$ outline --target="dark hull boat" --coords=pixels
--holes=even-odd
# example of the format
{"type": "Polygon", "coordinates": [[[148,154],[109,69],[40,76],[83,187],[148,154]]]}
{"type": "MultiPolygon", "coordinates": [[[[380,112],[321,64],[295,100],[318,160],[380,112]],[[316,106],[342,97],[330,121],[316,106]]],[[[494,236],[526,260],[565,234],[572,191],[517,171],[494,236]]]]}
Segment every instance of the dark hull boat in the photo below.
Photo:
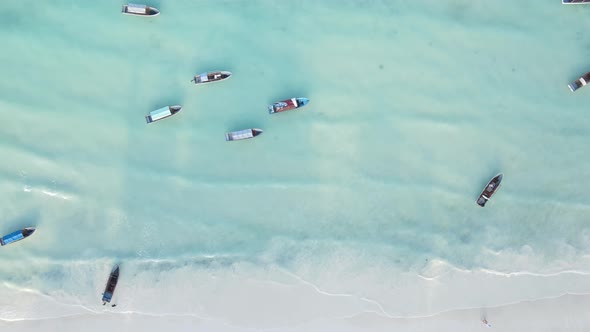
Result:
{"type": "Polygon", "coordinates": [[[588,72],[578,79],[568,85],[568,86],[572,92],[573,92],[582,87],[586,85],[587,85],[588,82],[590,82],[590,72],[588,72]]]}
{"type": "MultiPolygon", "coordinates": [[[[103,304],[104,306],[107,302],[110,303],[112,298],[118,281],[119,273],[119,267],[117,264],[112,271],[110,275],[102,298],[103,304]]],[[[111,305],[114,306],[116,305],[111,305]]]]}
{"type": "Polygon", "coordinates": [[[221,81],[225,80],[231,77],[232,73],[228,71],[215,71],[213,72],[206,72],[194,77],[192,81],[190,81],[196,84],[202,84],[221,81]]]}
{"type": "Polygon", "coordinates": [[[562,4],[590,4],[590,0],[562,0],[562,4]]]}
{"type": "Polygon", "coordinates": [[[182,106],[177,105],[175,106],[167,106],[151,112],[150,113],[149,115],[145,117],[146,121],[148,124],[153,122],[158,121],[176,114],[177,113],[181,111],[182,107],[182,106]]]}
{"type": "Polygon", "coordinates": [[[10,244],[21,240],[29,236],[34,233],[35,229],[34,227],[28,227],[21,230],[19,230],[4,236],[0,239],[0,245],[2,246],[10,244]]]}
{"type": "Polygon", "coordinates": [[[254,128],[252,129],[248,129],[226,133],[225,135],[226,141],[231,141],[247,139],[255,137],[259,135],[263,132],[261,129],[254,128]]]}
{"type": "Polygon", "coordinates": [[[290,99],[281,101],[274,103],[268,107],[269,113],[270,114],[296,109],[304,106],[308,104],[309,103],[309,99],[305,98],[292,98],[290,99]]]}
{"type": "Polygon", "coordinates": [[[479,206],[484,207],[487,202],[494,194],[498,189],[500,186],[503,176],[502,172],[491,179],[481,193],[478,198],[477,203],[479,206]]]}

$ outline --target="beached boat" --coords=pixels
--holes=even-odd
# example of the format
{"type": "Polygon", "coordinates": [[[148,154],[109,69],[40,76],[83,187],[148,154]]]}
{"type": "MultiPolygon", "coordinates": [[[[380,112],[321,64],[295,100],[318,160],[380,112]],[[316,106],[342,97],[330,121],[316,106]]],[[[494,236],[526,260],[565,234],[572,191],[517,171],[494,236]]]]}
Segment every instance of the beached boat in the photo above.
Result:
{"type": "Polygon", "coordinates": [[[21,230],[19,230],[4,236],[0,239],[0,245],[2,246],[10,244],[21,240],[29,236],[34,233],[35,229],[34,227],[28,227],[21,230]]]}
{"type": "Polygon", "coordinates": [[[503,176],[502,172],[491,179],[481,193],[478,198],[477,203],[479,206],[484,207],[487,202],[494,194],[498,189],[500,186],[503,176]]]}
{"type": "Polygon", "coordinates": [[[175,106],[167,106],[151,112],[150,113],[149,115],[145,117],[147,124],[158,121],[171,116],[181,111],[182,107],[182,106],[177,105],[175,106]]]}
{"type": "Polygon", "coordinates": [[[296,109],[304,106],[308,104],[309,103],[309,99],[305,98],[292,98],[290,99],[281,101],[274,103],[268,107],[269,113],[270,114],[286,111],[296,109]]]}
{"type": "Polygon", "coordinates": [[[590,0],[562,0],[562,4],[590,4],[590,0]]]}
{"type": "Polygon", "coordinates": [[[589,72],[585,74],[578,79],[569,84],[568,85],[568,86],[572,92],[588,84],[589,81],[590,83],[590,72],[589,72]]]}
{"type": "Polygon", "coordinates": [[[225,135],[226,141],[230,141],[247,139],[255,137],[261,134],[263,131],[260,129],[252,128],[254,129],[248,129],[226,133],[225,135]]]}
{"type": "MultiPolygon", "coordinates": [[[[106,285],[105,290],[102,297],[103,305],[110,302],[112,298],[118,281],[119,273],[119,266],[115,265],[110,275],[106,285]]],[[[115,307],[115,304],[111,305],[115,307]]]]}
{"type": "Polygon", "coordinates": [[[158,9],[145,5],[128,3],[130,4],[124,5],[122,7],[122,13],[127,15],[144,16],[151,16],[151,17],[159,15],[160,13],[158,9]]]}
{"type": "Polygon", "coordinates": [[[196,84],[202,84],[221,81],[225,80],[231,77],[232,73],[228,71],[214,71],[212,72],[206,72],[194,77],[194,78],[190,81],[195,83],[196,84]]]}

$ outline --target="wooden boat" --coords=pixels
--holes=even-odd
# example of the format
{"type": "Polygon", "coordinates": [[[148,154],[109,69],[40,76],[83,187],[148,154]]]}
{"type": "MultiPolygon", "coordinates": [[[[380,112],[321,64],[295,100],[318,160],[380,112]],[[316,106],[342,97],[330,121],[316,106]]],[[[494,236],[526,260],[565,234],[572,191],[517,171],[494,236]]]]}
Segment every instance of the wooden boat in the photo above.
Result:
{"type": "Polygon", "coordinates": [[[590,0],[562,0],[562,4],[590,4],[590,0]]]}
{"type": "Polygon", "coordinates": [[[211,72],[208,72],[202,73],[197,76],[196,76],[190,81],[196,84],[202,84],[221,81],[225,80],[231,77],[232,73],[228,71],[215,71],[211,72]]]}
{"type": "Polygon", "coordinates": [[[569,84],[568,85],[568,86],[572,92],[573,92],[580,88],[584,86],[589,82],[590,82],[590,72],[588,72],[578,79],[569,84]]]}
{"type": "Polygon", "coordinates": [[[269,113],[270,114],[286,111],[296,109],[304,106],[308,104],[309,103],[309,99],[305,98],[292,98],[290,99],[281,101],[274,103],[268,107],[269,113]]]}
{"type": "Polygon", "coordinates": [[[151,112],[150,113],[149,115],[145,117],[147,124],[158,121],[171,116],[181,111],[182,107],[182,106],[177,105],[175,106],[167,106],[151,112]]]}
{"type": "Polygon", "coordinates": [[[21,240],[29,236],[34,233],[35,229],[34,227],[28,227],[21,230],[19,230],[4,236],[0,239],[0,246],[2,246],[10,244],[21,240]]]}
{"type": "MultiPolygon", "coordinates": [[[[103,305],[110,302],[112,298],[118,281],[119,273],[119,266],[115,265],[110,275],[106,285],[105,290],[102,297],[103,305]]],[[[111,305],[114,307],[115,305],[116,304],[111,305]]]]}
{"type": "Polygon", "coordinates": [[[255,137],[261,134],[263,131],[260,129],[252,128],[254,129],[248,129],[226,133],[225,135],[226,141],[231,141],[247,139],[255,137]]]}
{"type": "Polygon", "coordinates": [[[487,202],[494,194],[498,189],[500,186],[503,176],[502,172],[491,179],[481,193],[478,198],[478,199],[476,203],[482,207],[484,207],[487,202]]]}
{"type": "Polygon", "coordinates": [[[144,16],[156,16],[160,14],[159,10],[154,7],[152,7],[145,5],[128,3],[130,4],[124,5],[122,7],[122,13],[127,15],[144,16]]]}

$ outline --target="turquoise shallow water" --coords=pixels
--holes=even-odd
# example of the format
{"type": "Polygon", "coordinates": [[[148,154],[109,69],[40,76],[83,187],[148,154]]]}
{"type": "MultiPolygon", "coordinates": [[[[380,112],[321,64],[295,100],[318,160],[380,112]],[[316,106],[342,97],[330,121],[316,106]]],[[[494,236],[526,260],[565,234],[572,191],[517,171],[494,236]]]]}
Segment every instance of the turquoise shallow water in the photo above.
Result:
{"type": "MultiPolygon", "coordinates": [[[[590,251],[588,180],[590,173],[587,143],[590,120],[585,107],[590,90],[571,93],[566,84],[590,69],[587,58],[590,39],[584,34],[590,7],[523,1],[472,2],[346,1],[320,3],[315,1],[172,1],[152,3],[163,12],[154,20],[120,15],[118,2],[57,1],[43,2],[2,3],[0,105],[3,116],[0,138],[1,233],[32,225],[39,229],[30,239],[1,249],[0,293],[31,289],[63,303],[73,302],[90,307],[113,262],[125,264],[150,287],[162,270],[192,278],[197,273],[225,274],[240,264],[249,264],[247,277],[275,267],[329,287],[334,279],[346,278],[358,294],[364,294],[360,276],[396,288],[396,273],[423,274],[434,260],[465,270],[529,271],[542,274],[573,270],[590,274],[586,259],[590,251]],[[269,116],[265,108],[270,102],[297,96],[310,97],[311,103],[302,110],[269,116]],[[503,186],[484,210],[474,202],[485,183],[499,171],[505,174],[503,186]],[[199,88],[189,82],[193,75],[208,70],[230,70],[235,76],[225,82],[199,88]],[[144,116],[155,108],[183,104],[183,112],[169,119],[146,126],[144,116]],[[265,134],[251,141],[225,143],[223,133],[251,127],[263,128],[265,134]]],[[[0,305],[4,320],[52,316],[43,309],[21,312],[2,299],[0,305]]],[[[128,306],[134,309],[133,294],[128,294],[128,306]]],[[[572,291],[566,284],[557,293],[572,291]]],[[[162,282],[159,289],[175,288],[162,282]]],[[[430,310],[407,309],[417,314],[430,310]]]]}

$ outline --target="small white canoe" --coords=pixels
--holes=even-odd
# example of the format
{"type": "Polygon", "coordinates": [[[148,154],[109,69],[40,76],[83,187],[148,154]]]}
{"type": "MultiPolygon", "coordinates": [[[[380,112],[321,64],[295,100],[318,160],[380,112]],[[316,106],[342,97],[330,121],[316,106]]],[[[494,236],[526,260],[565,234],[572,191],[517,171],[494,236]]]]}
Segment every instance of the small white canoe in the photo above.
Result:
{"type": "Polygon", "coordinates": [[[225,135],[226,141],[244,140],[245,139],[253,138],[259,135],[263,132],[261,129],[253,128],[252,129],[248,129],[226,133],[225,135]]]}
{"type": "Polygon", "coordinates": [[[590,4],[590,0],[562,0],[562,4],[590,4]]]}
{"type": "Polygon", "coordinates": [[[211,71],[213,72],[208,72],[202,73],[194,77],[192,81],[190,81],[196,84],[202,84],[221,81],[225,80],[231,77],[232,73],[228,71],[211,71]]]}
{"type": "Polygon", "coordinates": [[[159,10],[154,7],[152,7],[145,5],[128,3],[130,4],[124,5],[122,7],[122,13],[127,15],[144,16],[156,16],[160,14],[159,10]]]}
{"type": "Polygon", "coordinates": [[[145,117],[147,124],[158,121],[171,116],[179,112],[182,108],[182,106],[177,105],[175,106],[167,106],[151,112],[150,113],[149,115],[145,117]]]}

